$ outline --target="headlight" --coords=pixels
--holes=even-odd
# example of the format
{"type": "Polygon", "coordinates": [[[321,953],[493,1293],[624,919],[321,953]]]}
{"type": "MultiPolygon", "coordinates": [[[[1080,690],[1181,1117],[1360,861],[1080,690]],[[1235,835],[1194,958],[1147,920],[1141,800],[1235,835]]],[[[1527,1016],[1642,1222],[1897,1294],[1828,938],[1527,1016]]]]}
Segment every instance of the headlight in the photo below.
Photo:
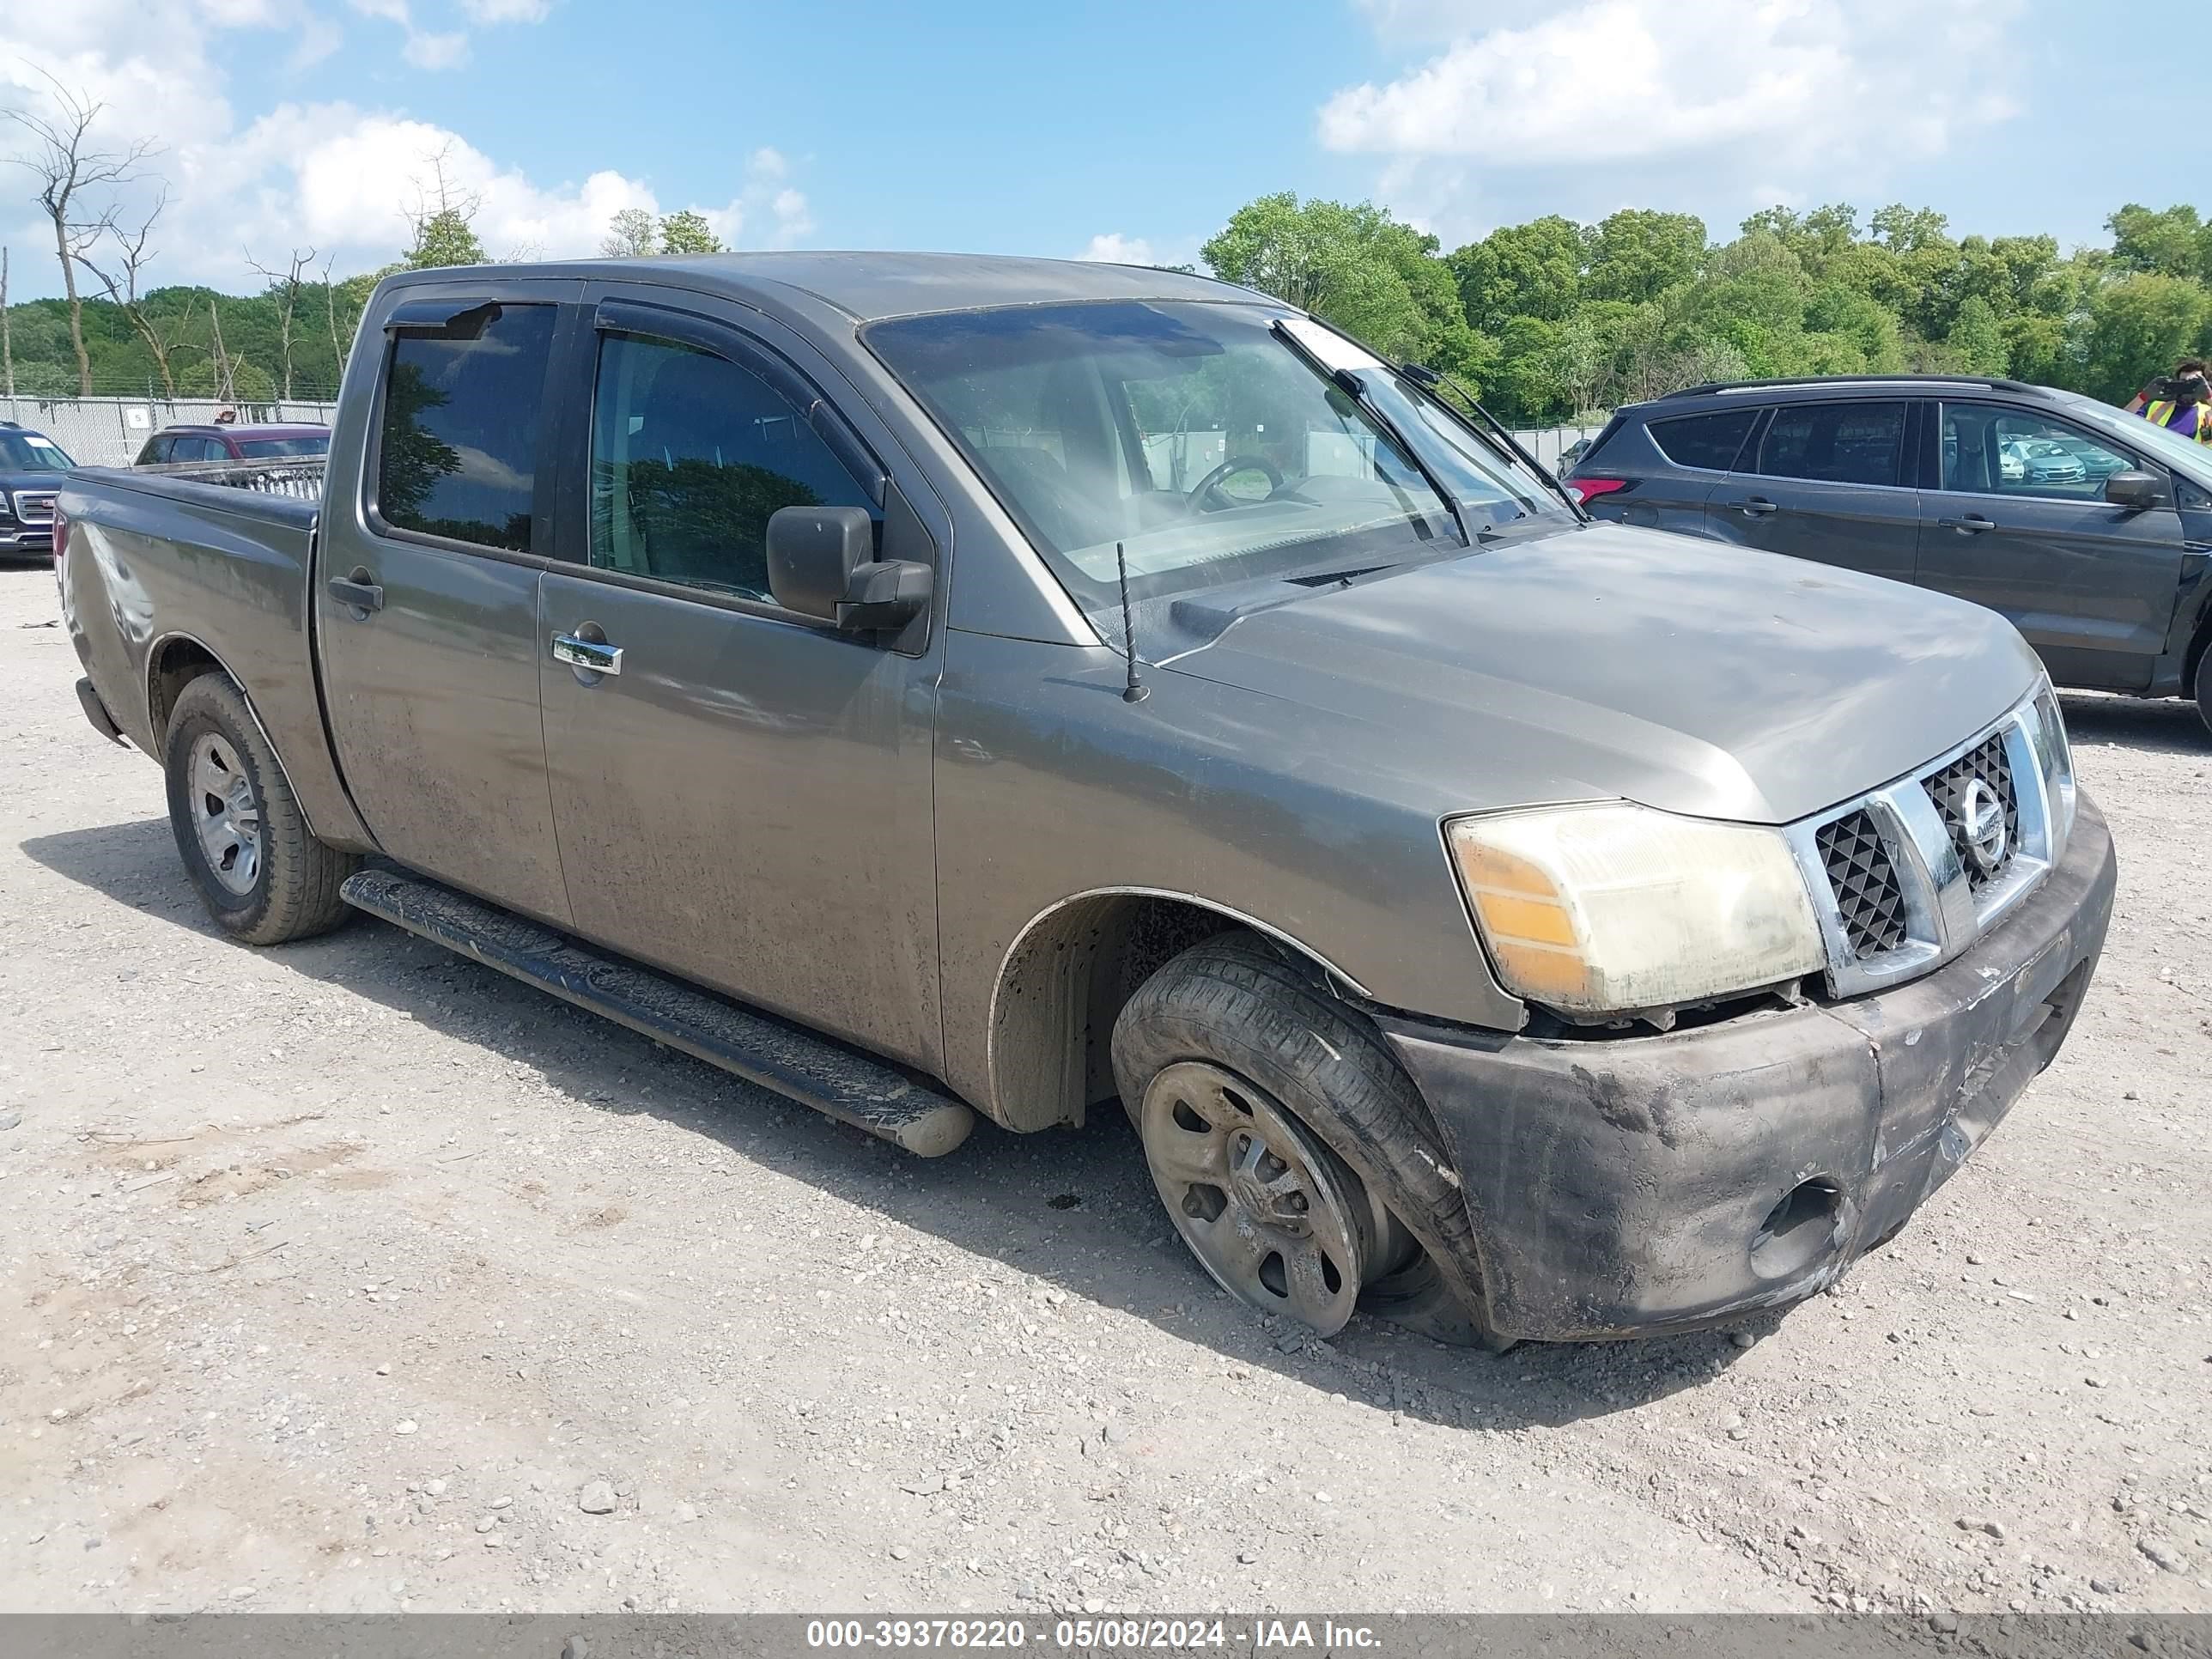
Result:
{"type": "Polygon", "coordinates": [[[1778,984],[1823,969],[1826,957],[1806,883],[1782,835],[1774,830],[1684,818],[1632,805],[1600,805],[1455,819],[1446,825],[1447,842],[1473,914],[1507,989],[1527,999],[1572,1013],[1602,1014],[1668,1007],[1778,984]]]}
{"type": "Polygon", "coordinates": [[[2041,769],[2052,819],[2051,860],[2055,865],[2061,860],[2076,815],[2078,794],[2069,743],[2055,691],[2046,675],[2035,697],[2028,726],[2032,744],[2041,769]]]}

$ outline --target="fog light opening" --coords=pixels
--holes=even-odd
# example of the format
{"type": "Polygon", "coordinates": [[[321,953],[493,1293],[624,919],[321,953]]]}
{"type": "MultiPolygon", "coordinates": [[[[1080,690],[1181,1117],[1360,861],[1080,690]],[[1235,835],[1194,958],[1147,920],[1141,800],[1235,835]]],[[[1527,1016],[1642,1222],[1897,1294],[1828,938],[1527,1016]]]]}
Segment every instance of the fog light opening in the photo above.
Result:
{"type": "Polygon", "coordinates": [[[1809,1268],[1833,1249],[1839,1231],[1844,1199],[1839,1188],[1830,1177],[1816,1176],[1798,1184],[1775,1205],[1753,1237],[1750,1250],[1750,1266],[1761,1278],[1774,1279],[1790,1278],[1809,1268]]]}

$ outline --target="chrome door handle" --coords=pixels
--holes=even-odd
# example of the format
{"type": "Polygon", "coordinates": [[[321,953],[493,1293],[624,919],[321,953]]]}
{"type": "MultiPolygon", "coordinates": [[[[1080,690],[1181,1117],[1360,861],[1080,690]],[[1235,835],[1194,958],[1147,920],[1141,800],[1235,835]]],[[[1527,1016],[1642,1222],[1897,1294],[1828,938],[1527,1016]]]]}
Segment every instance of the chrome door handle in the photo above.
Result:
{"type": "Polygon", "coordinates": [[[623,648],[600,641],[587,640],[574,635],[556,634],[552,636],[551,651],[555,659],[575,668],[599,674],[618,675],[621,672],[623,648]]]}

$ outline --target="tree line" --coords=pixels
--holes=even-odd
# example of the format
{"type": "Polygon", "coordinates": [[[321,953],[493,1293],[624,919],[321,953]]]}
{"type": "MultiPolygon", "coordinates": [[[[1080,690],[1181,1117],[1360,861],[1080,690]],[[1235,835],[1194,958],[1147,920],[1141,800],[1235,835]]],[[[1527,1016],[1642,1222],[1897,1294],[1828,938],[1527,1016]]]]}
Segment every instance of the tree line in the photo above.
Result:
{"type": "Polygon", "coordinates": [[[2106,220],[2112,246],[2062,252],[2052,235],[1955,236],[1942,213],[1891,204],[1865,220],[1849,204],[1756,212],[1719,244],[1694,215],[1629,208],[1589,225],[1555,215],[1504,228],[1452,250],[1371,204],[1349,205],[1282,193],[1246,204],[1200,252],[1212,271],[1314,310],[1390,356],[1423,360],[1470,383],[1500,416],[1528,425],[1565,421],[1705,380],[1895,372],[1947,372],[2017,378],[2120,402],[2183,356],[2212,355],[2212,228],[2193,207],[2122,206],[2106,220]]]}

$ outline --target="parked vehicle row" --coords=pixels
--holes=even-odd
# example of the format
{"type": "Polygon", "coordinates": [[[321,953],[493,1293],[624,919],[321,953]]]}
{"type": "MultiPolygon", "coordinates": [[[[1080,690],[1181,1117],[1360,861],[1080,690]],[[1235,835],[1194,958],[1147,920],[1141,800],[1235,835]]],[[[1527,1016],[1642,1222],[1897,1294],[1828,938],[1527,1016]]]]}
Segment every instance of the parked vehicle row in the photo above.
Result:
{"type": "Polygon", "coordinates": [[[307,423],[244,424],[210,422],[169,425],[151,435],[142,447],[132,465],[141,466],[220,461],[269,461],[326,457],[331,444],[328,427],[307,423]]]}
{"type": "Polygon", "coordinates": [[[1914,583],[1990,607],[2016,624],[2060,684],[2157,696],[2191,696],[2212,724],[2212,450],[2076,394],[2003,380],[1923,376],[1704,386],[1619,411],[1567,479],[1593,514],[1914,583]]]}
{"type": "MultiPolygon", "coordinates": [[[[951,256],[792,253],[420,271],[379,285],[347,369],[319,502],[222,487],[237,466],[73,474],[58,574],[87,718],[161,761],[179,855],[217,923],[259,945],[304,937],[362,908],[926,1155],[951,1151],[978,1114],[1024,1133],[1126,1109],[1169,1219],[1206,1273],[1252,1306],[1330,1333],[1361,1306],[1456,1341],[1611,1337],[1729,1322],[1826,1286],[1956,1171],[2064,1041],[2102,947],[2115,884],[2111,836],[2075,784],[2057,702],[2034,656],[2002,617],[1935,593],[1587,517],[1498,430],[1292,307],[1188,274],[1122,266],[951,256]],[[1218,432],[1224,457],[1187,488],[1161,484],[1162,439],[1218,432]]],[[[1711,394],[1680,402],[1723,477],[1745,446],[1844,473],[1911,450],[1920,414],[1800,415],[1711,394]]],[[[1944,426],[2001,482],[2001,409],[1944,426]]]]}

